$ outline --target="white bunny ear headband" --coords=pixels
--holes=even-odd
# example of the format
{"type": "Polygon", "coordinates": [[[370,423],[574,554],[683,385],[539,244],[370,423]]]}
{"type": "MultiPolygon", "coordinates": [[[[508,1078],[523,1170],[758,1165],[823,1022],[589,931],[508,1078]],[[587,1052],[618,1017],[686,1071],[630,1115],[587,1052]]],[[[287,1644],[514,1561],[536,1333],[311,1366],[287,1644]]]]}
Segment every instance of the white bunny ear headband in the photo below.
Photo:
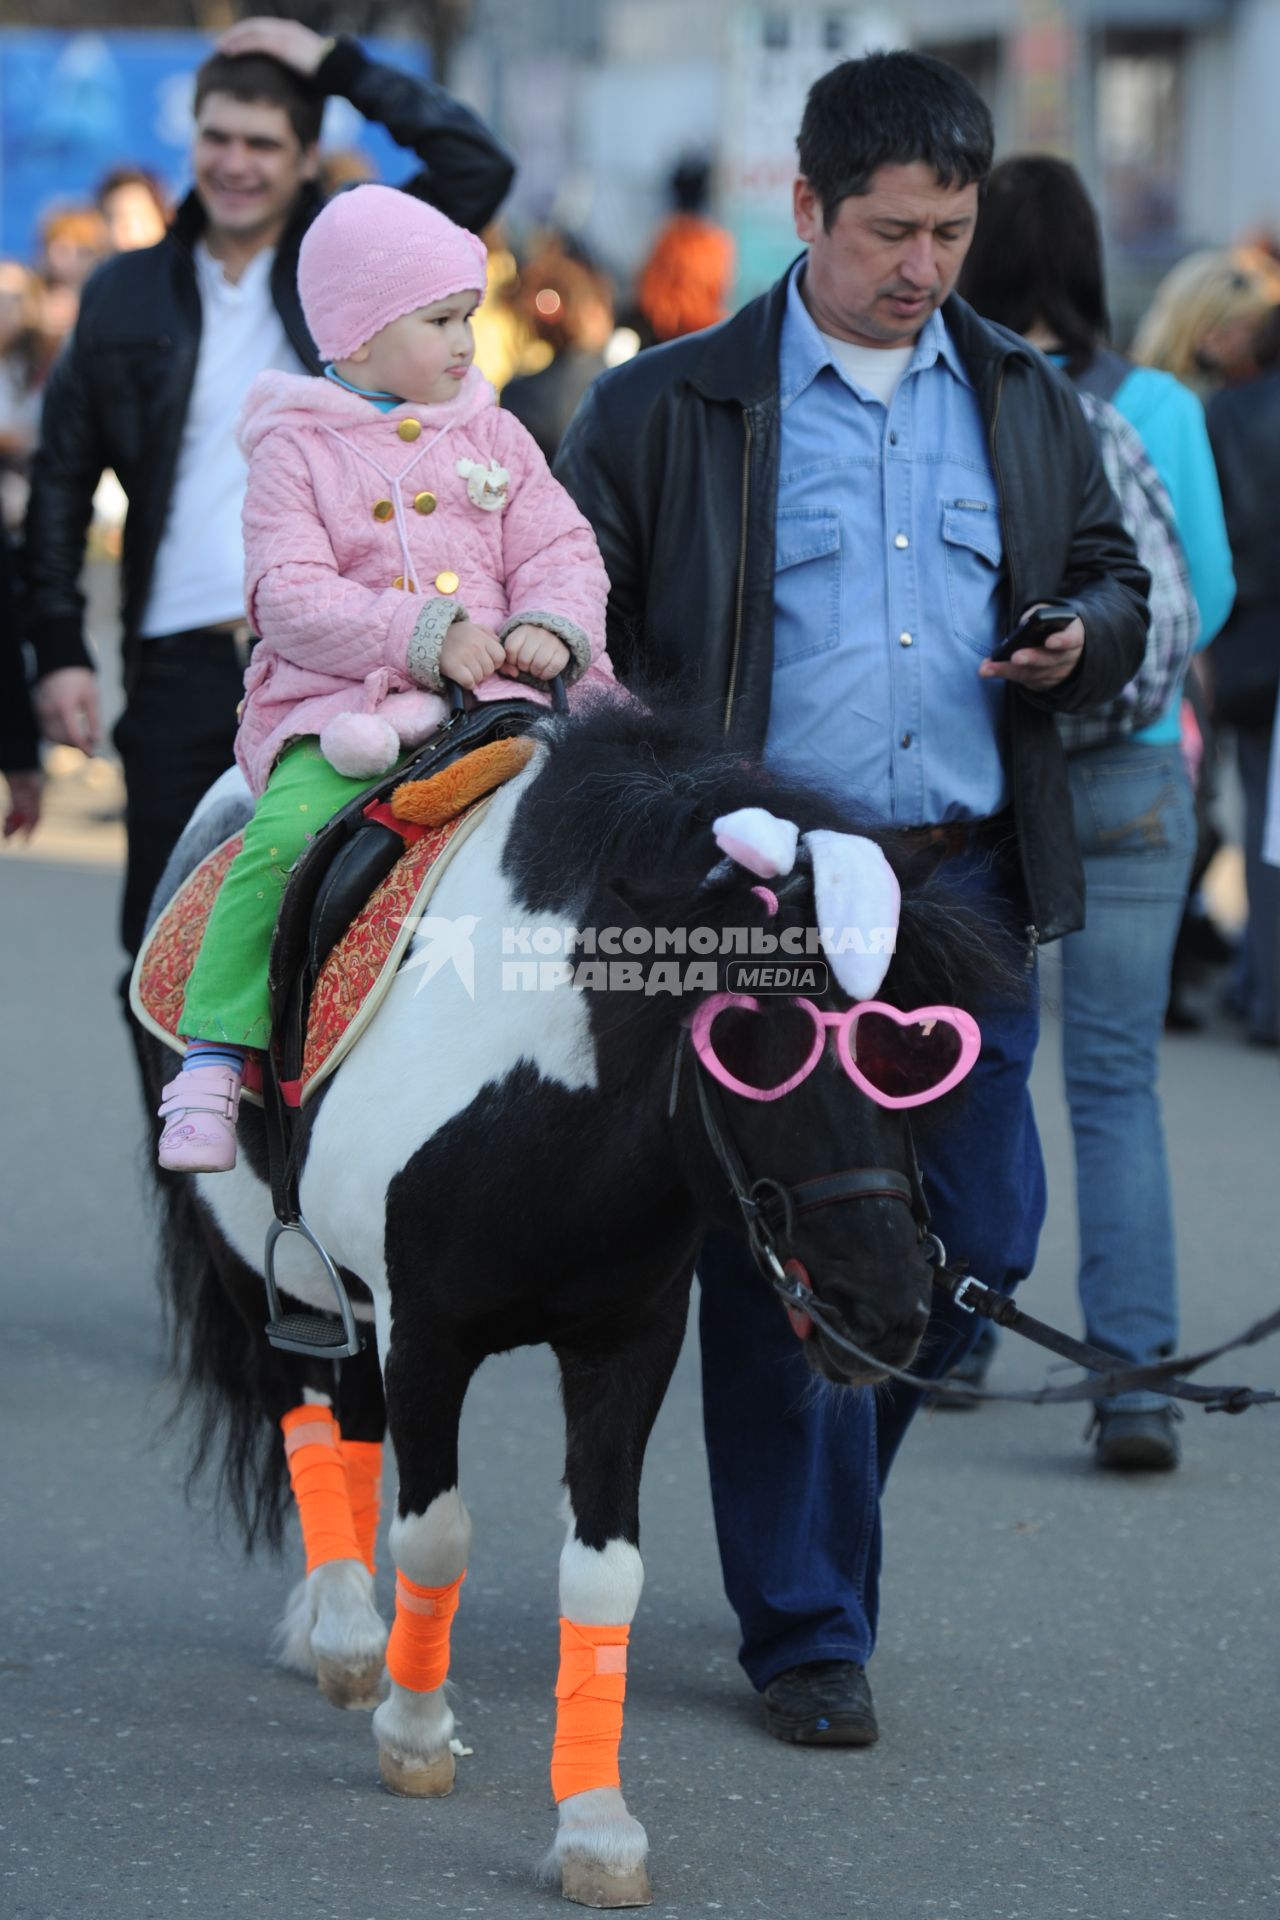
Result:
{"type": "Polygon", "coordinates": [[[839,986],[852,1000],[872,999],[887,973],[896,942],[901,900],[899,884],[881,848],[862,836],[819,830],[800,835],[796,825],[756,806],[722,816],[712,823],[716,844],[727,857],[765,881],[793,871],[802,836],[813,866],[815,907],[824,948],[839,986]]]}

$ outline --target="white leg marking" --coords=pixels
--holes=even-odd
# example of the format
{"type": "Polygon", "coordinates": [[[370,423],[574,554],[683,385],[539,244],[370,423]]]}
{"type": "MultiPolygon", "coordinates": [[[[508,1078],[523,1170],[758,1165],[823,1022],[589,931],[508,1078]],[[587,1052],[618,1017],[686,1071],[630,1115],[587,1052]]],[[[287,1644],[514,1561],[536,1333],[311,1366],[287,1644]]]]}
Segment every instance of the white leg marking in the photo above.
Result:
{"type": "Polygon", "coordinates": [[[288,1669],[319,1680],[323,1693],[335,1704],[346,1707],[373,1707],[382,1676],[387,1629],[373,1602],[373,1579],[360,1561],[342,1560],[323,1564],[292,1590],[274,1640],[277,1663],[288,1669]]]}
{"type": "Polygon", "coordinates": [[[643,1564],[637,1548],[620,1539],[611,1540],[602,1551],[586,1547],[571,1533],[561,1552],[559,1585],[561,1614],[568,1619],[589,1625],[622,1625],[631,1623],[637,1609],[643,1584],[643,1564]]]}
{"type": "Polygon", "coordinates": [[[296,1583],[289,1595],[284,1612],[273,1637],[273,1651],[277,1665],[310,1679],[316,1676],[316,1658],[311,1646],[313,1615],[308,1583],[305,1578],[296,1583]]]}
{"type": "MultiPolygon", "coordinates": [[[[589,1894],[603,1885],[606,1892],[648,1897],[644,1868],[649,1846],[644,1828],[629,1812],[618,1788],[602,1787],[567,1797],[559,1803],[557,1835],[538,1872],[544,1881],[561,1884],[568,1896],[599,1905],[589,1894]]],[[[625,1625],[633,1620],[643,1587],[643,1564],[637,1547],[617,1538],[598,1551],[579,1541],[572,1509],[567,1508],[568,1534],[561,1554],[559,1585],[561,1613],[567,1619],[590,1625],[625,1625]]]]}
{"type": "Polygon", "coordinates": [[[453,1488],[433,1499],[424,1514],[394,1517],[390,1528],[389,1543],[397,1569],[418,1585],[431,1587],[447,1585],[458,1578],[468,1564],[472,1534],[470,1517],[457,1489],[453,1488]]]}
{"type": "Polygon", "coordinates": [[[558,1804],[559,1823],[553,1844],[538,1868],[538,1878],[547,1883],[560,1883],[565,1867],[597,1862],[608,1875],[623,1878],[637,1875],[648,1855],[648,1841],[644,1828],[628,1811],[620,1789],[599,1788],[568,1797],[558,1804]]]}
{"type": "MultiPolygon", "coordinates": [[[[389,1697],[377,1709],[373,1721],[384,1781],[401,1791],[414,1791],[402,1775],[443,1764],[456,1723],[442,1687],[423,1694],[390,1682],[389,1697]]],[[[471,1521],[456,1487],[435,1498],[423,1515],[395,1516],[390,1529],[390,1548],[397,1568],[420,1586],[445,1586],[466,1569],[471,1543],[471,1521]]]]}
{"type": "Polygon", "coordinates": [[[373,1578],[360,1560],[341,1560],[320,1565],[306,1580],[313,1613],[311,1648],[322,1668],[325,1663],[352,1675],[371,1676],[374,1689],[381,1675],[388,1631],[373,1601],[373,1578]]]}
{"type": "Polygon", "coordinates": [[[424,1770],[442,1763],[450,1753],[450,1742],[456,1722],[443,1688],[424,1694],[413,1693],[391,1683],[389,1696],[375,1710],[373,1726],[385,1780],[387,1760],[408,1771],[424,1770]]]}

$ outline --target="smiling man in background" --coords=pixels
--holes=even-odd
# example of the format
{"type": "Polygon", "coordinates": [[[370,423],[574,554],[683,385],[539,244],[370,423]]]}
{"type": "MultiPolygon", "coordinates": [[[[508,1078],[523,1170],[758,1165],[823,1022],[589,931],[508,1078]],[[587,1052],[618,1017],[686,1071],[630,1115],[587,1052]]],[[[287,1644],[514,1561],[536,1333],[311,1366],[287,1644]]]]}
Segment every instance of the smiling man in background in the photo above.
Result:
{"type": "MultiPolygon", "coordinates": [[[[1082,924],[1083,883],[1056,715],[1118,694],[1143,657],[1146,583],[1072,388],[1033,350],[953,297],[994,149],[990,113],[966,79],[940,61],[905,51],[840,63],[812,87],[800,133],[793,215],[805,251],[774,288],[719,327],[651,352],[601,377],[585,398],[557,457],[557,471],[595,527],[610,578],[609,647],[618,672],[681,677],[719,718],[727,745],[773,759],[845,796],[870,826],[902,829],[922,875],[938,864],[999,937],[1023,946],[1031,983],[1036,946],[1082,924]],[[1076,616],[1042,647],[1019,647],[1003,665],[990,658],[1003,634],[1038,602],[1065,597],[1076,616]]],[[[741,1659],[776,1738],[809,1744],[868,1745],[879,1731],[864,1668],[875,1642],[881,1545],[879,1496],[920,1391],[819,1393],[786,1321],[741,1243],[713,1235],[699,1255],[704,1411],[716,1524],[727,1592],[742,1625],[741,1659]]],[[[1022,1004],[979,1009],[984,1048],[955,1110],[920,1126],[921,1165],[937,1234],[980,1280],[1006,1291],[1031,1271],[1045,1206],[1044,1173],[1027,1084],[1039,1020],[1033,991],[1022,1004]]],[[[946,1305],[930,1321],[918,1366],[935,1379],[968,1350],[975,1319],[946,1305]]],[[[830,1165],[839,1144],[815,1142],[815,1175],[830,1165]]]]}
{"type": "Polygon", "coordinates": [[[129,500],[121,565],[126,708],[115,731],[127,790],[128,861],[121,924],[123,944],[136,952],[154,886],[191,810],[208,785],[229,765],[247,650],[240,515],[247,471],[233,433],[244,392],[263,369],[321,372],[295,289],[298,245],[322,204],[316,181],[324,100],[341,95],[416,154],[423,166],[405,187],[475,231],[491,219],[513,179],[513,164],[479,119],[442,89],[371,61],[352,39],[326,40],[295,21],[246,20],[225,35],[195,78],[194,188],[161,243],[108,261],[85,289],[76,329],[48,382],[27,523],[27,629],[37,657],[36,706],[46,737],[91,751],[101,737],[98,688],[84,634],[84,599],[78,585],[95,488],[104,469],[113,468],[129,500]]]}

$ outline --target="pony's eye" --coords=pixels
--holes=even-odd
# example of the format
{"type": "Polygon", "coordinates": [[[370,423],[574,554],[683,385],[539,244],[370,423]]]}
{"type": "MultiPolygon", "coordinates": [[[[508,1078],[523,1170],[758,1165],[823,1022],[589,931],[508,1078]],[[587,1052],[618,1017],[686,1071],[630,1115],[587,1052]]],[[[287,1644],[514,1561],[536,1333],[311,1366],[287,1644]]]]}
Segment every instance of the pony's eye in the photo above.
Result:
{"type": "Polygon", "coordinates": [[[802,1070],[813,1049],[814,1028],[811,1016],[788,998],[762,1002],[759,1011],[732,1007],[718,1014],[711,1027],[710,1042],[716,1058],[735,1079],[752,1088],[767,1091],[784,1083],[802,1070]]]}

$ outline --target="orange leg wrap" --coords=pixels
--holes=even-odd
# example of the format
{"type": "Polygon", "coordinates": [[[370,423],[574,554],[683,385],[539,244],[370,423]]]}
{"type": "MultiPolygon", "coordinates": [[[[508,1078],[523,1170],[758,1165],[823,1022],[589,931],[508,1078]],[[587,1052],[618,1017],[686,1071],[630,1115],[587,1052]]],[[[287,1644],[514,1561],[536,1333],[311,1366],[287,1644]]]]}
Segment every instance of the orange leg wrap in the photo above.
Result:
{"type": "Polygon", "coordinates": [[[397,1574],[395,1618],[385,1657],[388,1672],[394,1683],[416,1692],[432,1692],[444,1683],[449,1667],[451,1621],[457,1608],[464,1571],[449,1585],[435,1588],[418,1586],[401,1573],[397,1574]]]}
{"type": "Polygon", "coordinates": [[[552,1791],[557,1802],[584,1791],[620,1785],[618,1758],[623,1722],[629,1625],[594,1626],[571,1622],[561,1617],[560,1668],[556,1685],[557,1717],[551,1768],[552,1791]]]}
{"type": "Polygon", "coordinates": [[[382,1455],[382,1443],[347,1440],[344,1436],[340,1443],[354,1528],[362,1559],[371,1575],[375,1572],[376,1540],[379,1520],[382,1455]]]}
{"type": "Polygon", "coordinates": [[[281,1420],[291,1482],[300,1517],[308,1575],[319,1566],[337,1560],[362,1558],[353,1522],[346,1472],[340,1447],[340,1430],[329,1406],[304,1404],[288,1411],[281,1420]]]}

